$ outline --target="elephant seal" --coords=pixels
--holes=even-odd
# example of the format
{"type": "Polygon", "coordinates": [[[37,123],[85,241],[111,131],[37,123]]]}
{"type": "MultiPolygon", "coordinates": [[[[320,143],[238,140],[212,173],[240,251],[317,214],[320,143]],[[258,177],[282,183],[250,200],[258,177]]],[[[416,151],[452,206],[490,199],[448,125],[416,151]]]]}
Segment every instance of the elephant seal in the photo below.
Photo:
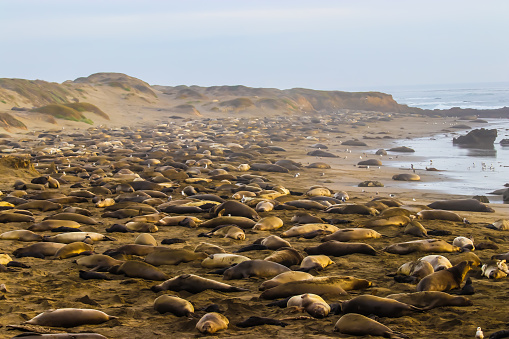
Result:
{"type": "Polygon", "coordinates": [[[271,216],[263,218],[256,223],[253,227],[254,230],[266,231],[273,230],[277,229],[283,226],[283,222],[279,217],[275,216],[271,216]]]}
{"type": "Polygon", "coordinates": [[[406,226],[403,232],[405,234],[412,235],[420,237],[428,237],[428,235],[427,231],[422,224],[415,220],[411,220],[406,226]]]}
{"type": "Polygon", "coordinates": [[[248,218],[256,221],[260,219],[260,217],[256,211],[250,207],[240,202],[233,200],[229,200],[220,204],[213,208],[211,214],[214,216],[224,216],[222,215],[231,216],[239,216],[248,218]]]}
{"type": "Polygon", "coordinates": [[[221,330],[227,329],[229,324],[229,320],[223,315],[215,312],[211,312],[206,314],[200,319],[196,325],[196,328],[199,332],[207,334],[211,334],[221,330]]]}
{"type": "Polygon", "coordinates": [[[377,255],[376,250],[371,246],[367,244],[363,243],[345,243],[334,240],[330,240],[314,247],[308,247],[303,250],[310,255],[314,255],[321,254],[331,256],[342,256],[355,253],[359,253],[371,255],[377,255]]]}
{"type": "Polygon", "coordinates": [[[226,292],[242,292],[247,290],[242,288],[236,287],[223,283],[214,280],[208,279],[192,274],[185,274],[169,279],[158,285],[152,286],[151,291],[158,292],[166,290],[179,291],[184,290],[191,293],[199,293],[205,290],[211,289],[226,292]]]}
{"type": "Polygon", "coordinates": [[[407,254],[417,252],[458,252],[462,250],[458,247],[454,246],[442,240],[436,239],[427,239],[423,240],[418,240],[399,243],[393,244],[388,246],[383,250],[389,253],[398,254],[407,254]]]}
{"type": "Polygon", "coordinates": [[[210,255],[201,262],[201,266],[205,268],[220,268],[229,267],[233,265],[241,263],[241,262],[251,260],[251,259],[245,256],[235,254],[225,253],[218,253],[210,255]]]}
{"type": "Polygon", "coordinates": [[[394,277],[396,281],[400,282],[411,283],[416,283],[426,276],[434,272],[433,266],[427,261],[421,260],[417,260],[417,261],[406,263],[401,266],[398,270],[395,277],[394,277]],[[399,274],[406,276],[408,278],[403,278],[396,276],[399,274]]]}
{"type": "Polygon", "coordinates": [[[485,276],[491,279],[498,279],[506,277],[509,273],[509,270],[505,259],[501,260],[490,260],[483,264],[481,272],[482,272],[482,276],[485,276]]]}
{"type": "Polygon", "coordinates": [[[463,250],[468,250],[472,251],[476,249],[475,248],[473,241],[471,239],[461,236],[454,238],[452,245],[455,246],[459,247],[463,250]]]}
{"type": "Polygon", "coordinates": [[[420,176],[416,174],[412,173],[402,173],[404,174],[399,174],[393,175],[392,180],[401,181],[420,181],[420,176]]]}
{"type": "Polygon", "coordinates": [[[331,240],[334,240],[342,242],[346,242],[352,240],[361,240],[375,238],[380,238],[383,236],[374,230],[370,229],[360,228],[344,228],[346,229],[341,229],[330,235],[324,237],[321,241],[324,242],[331,240]]]}
{"type": "Polygon", "coordinates": [[[294,226],[289,229],[281,234],[281,237],[296,237],[304,235],[318,230],[322,230],[333,233],[338,231],[340,229],[335,226],[329,224],[319,223],[317,224],[306,224],[298,226],[294,226]]]}
{"type": "Polygon", "coordinates": [[[396,215],[392,216],[382,216],[366,221],[363,226],[366,227],[371,227],[392,226],[405,226],[411,222],[411,220],[409,217],[402,215],[396,215]]]}
{"type": "Polygon", "coordinates": [[[209,228],[215,228],[222,225],[235,225],[243,229],[251,229],[257,222],[252,219],[240,216],[220,216],[209,220],[205,221],[200,224],[200,227],[209,228]]]}
{"type": "Polygon", "coordinates": [[[46,339],[44,338],[51,339],[107,339],[107,337],[97,333],[58,333],[44,334],[33,332],[26,332],[12,337],[12,339],[16,338],[21,339],[46,339]]]}
{"type": "Polygon", "coordinates": [[[110,256],[123,255],[130,255],[145,256],[152,252],[156,250],[157,247],[149,245],[131,244],[126,244],[128,245],[123,245],[115,249],[110,249],[104,252],[103,254],[110,256]]]}
{"type": "Polygon", "coordinates": [[[56,228],[63,227],[77,228],[77,229],[82,225],[78,223],[78,222],[70,220],[56,220],[48,219],[50,220],[45,220],[38,223],[33,224],[27,228],[30,230],[36,232],[48,231],[56,228]]]}
{"type": "Polygon", "coordinates": [[[111,316],[101,311],[93,309],[64,308],[62,309],[50,310],[43,312],[26,322],[28,324],[32,325],[56,327],[72,327],[86,325],[100,324],[112,319],[116,319],[116,317],[111,316]]]}
{"type": "Polygon", "coordinates": [[[290,267],[294,265],[299,265],[302,261],[304,257],[301,253],[294,249],[290,247],[283,247],[278,249],[270,255],[265,258],[264,257],[264,261],[268,261],[277,263],[287,267],[290,267]]]}
{"type": "Polygon", "coordinates": [[[299,271],[308,272],[313,269],[317,270],[321,270],[330,265],[334,264],[334,263],[328,256],[324,255],[309,255],[304,258],[300,264],[300,268],[298,269],[299,271]]]}
{"type": "Polygon", "coordinates": [[[157,246],[157,242],[153,236],[151,234],[147,233],[142,233],[136,238],[134,243],[137,244],[146,245],[157,246]]]}
{"type": "Polygon", "coordinates": [[[271,235],[267,237],[260,240],[260,245],[262,245],[271,250],[277,250],[283,247],[292,247],[290,243],[287,241],[275,235],[271,235]]]}
{"type": "Polygon", "coordinates": [[[196,217],[190,216],[165,216],[157,221],[155,224],[158,226],[183,226],[183,224],[184,220],[188,219],[187,223],[184,225],[186,226],[194,228],[194,227],[198,227],[198,224],[202,223],[204,221],[196,217]],[[192,221],[193,223],[189,222],[192,221]]]}
{"type": "Polygon", "coordinates": [[[314,278],[303,280],[285,282],[279,285],[263,291],[259,298],[266,299],[271,299],[284,298],[300,294],[310,293],[320,295],[333,295],[337,297],[348,296],[348,293],[343,288],[341,284],[343,282],[341,278],[333,277],[322,277],[318,278],[314,278]]]}
{"type": "Polygon", "coordinates": [[[34,222],[35,219],[32,216],[20,213],[12,212],[13,211],[9,211],[1,213],[0,214],[0,223],[19,222],[34,222]]]}
{"type": "Polygon", "coordinates": [[[76,260],[76,264],[88,267],[88,268],[101,267],[109,267],[119,265],[123,263],[123,261],[117,260],[109,256],[102,254],[94,254],[80,258],[76,260]]]}
{"type": "Polygon", "coordinates": [[[426,261],[430,263],[435,271],[438,271],[443,269],[447,269],[453,266],[450,261],[446,257],[439,255],[428,255],[418,259],[421,261],[426,261]]]}
{"type": "Polygon", "coordinates": [[[302,208],[308,210],[324,210],[327,208],[324,204],[317,201],[310,200],[304,199],[300,199],[302,200],[297,200],[287,201],[282,205],[284,206],[288,206],[296,208],[302,208]]]}
{"type": "Polygon", "coordinates": [[[442,210],[461,211],[482,212],[489,212],[493,213],[495,210],[476,199],[455,199],[449,200],[436,201],[432,203],[427,205],[429,207],[433,209],[442,210]]]}
{"type": "Polygon", "coordinates": [[[201,242],[195,247],[194,252],[203,252],[209,255],[219,253],[226,253],[226,251],[221,247],[214,244],[212,244],[205,242],[201,242]]]}
{"type": "Polygon", "coordinates": [[[194,313],[194,308],[192,304],[188,301],[179,297],[163,294],[155,299],[154,304],[154,310],[162,314],[169,312],[173,314],[177,317],[188,316],[194,313]]]}
{"type": "Polygon", "coordinates": [[[370,295],[361,295],[345,301],[341,304],[341,309],[342,313],[355,313],[365,315],[369,315],[373,314],[380,317],[399,317],[412,315],[414,312],[423,311],[423,309],[397,301],[397,300],[370,295]]]}
{"type": "Polygon", "coordinates": [[[42,212],[57,210],[62,208],[61,204],[45,200],[33,200],[28,202],[27,202],[16,206],[17,209],[22,209],[27,210],[32,209],[36,209],[42,212]]]}
{"type": "Polygon", "coordinates": [[[16,249],[13,254],[16,258],[25,257],[34,257],[43,258],[47,256],[54,256],[59,249],[66,245],[62,243],[46,242],[39,242],[25,247],[16,249]]]}
{"type": "Polygon", "coordinates": [[[314,278],[314,276],[310,274],[305,272],[295,271],[287,271],[277,275],[273,278],[262,283],[258,289],[262,291],[279,285],[287,282],[292,281],[304,280],[314,278]]]}
{"type": "Polygon", "coordinates": [[[73,242],[68,244],[67,244],[58,250],[55,254],[55,258],[58,259],[64,259],[72,257],[77,256],[84,252],[92,252],[94,247],[90,245],[83,242],[73,242]]]}
{"type": "Polygon", "coordinates": [[[167,275],[161,271],[157,268],[147,263],[139,261],[129,260],[117,266],[114,266],[110,268],[109,272],[115,274],[123,274],[129,277],[136,278],[140,278],[148,280],[164,280],[168,279],[167,275]]]}
{"type": "Polygon", "coordinates": [[[15,231],[10,231],[0,234],[0,239],[3,240],[7,240],[30,241],[42,241],[43,237],[40,235],[33,232],[29,230],[13,230],[15,231]]]}
{"type": "Polygon", "coordinates": [[[305,294],[297,295],[290,298],[287,303],[287,307],[295,307],[304,309],[308,313],[313,317],[321,319],[327,317],[331,310],[330,306],[318,295],[310,293],[305,294]]]}
{"type": "Polygon", "coordinates": [[[78,213],[57,213],[59,214],[52,215],[45,218],[43,219],[46,220],[50,219],[53,220],[70,220],[75,221],[81,224],[93,225],[97,225],[99,222],[92,218],[78,213]]]}
{"type": "Polygon", "coordinates": [[[347,205],[334,205],[330,207],[325,210],[326,213],[352,214],[369,215],[374,216],[378,214],[379,214],[378,210],[368,206],[359,204],[349,204],[347,205]]]}
{"type": "Polygon", "coordinates": [[[494,255],[490,258],[492,259],[496,259],[509,261],[509,252],[501,254],[494,255]]]}
{"type": "Polygon", "coordinates": [[[305,212],[298,212],[291,218],[291,222],[298,224],[308,224],[321,223],[325,223],[322,219],[316,216],[310,215],[309,213],[305,212]]]}
{"type": "Polygon", "coordinates": [[[83,241],[87,238],[89,238],[93,241],[111,241],[116,240],[97,232],[68,232],[64,233],[61,233],[54,236],[45,236],[43,241],[54,242],[65,243],[67,244],[73,242],[83,241]]]}
{"type": "Polygon", "coordinates": [[[160,247],[154,251],[148,254],[145,258],[145,262],[151,265],[157,266],[164,265],[177,265],[183,262],[188,262],[196,260],[201,260],[206,258],[207,254],[203,252],[194,252],[189,250],[183,249],[176,249],[160,247]]]}
{"type": "Polygon", "coordinates": [[[423,278],[417,285],[417,291],[445,291],[457,288],[459,288],[464,279],[466,275],[472,267],[473,261],[462,261],[462,262],[450,268],[438,271],[434,273],[423,278]]]}
{"type": "Polygon", "coordinates": [[[256,204],[255,209],[256,212],[268,212],[273,210],[274,208],[274,204],[271,202],[266,200],[262,200],[256,204]]]}
{"type": "Polygon", "coordinates": [[[260,277],[271,278],[281,273],[286,272],[291,270],[287,267],[275,262],[264,260],[248,260],[240,263],[226,270],[223,275],[223,280],[239,279],[243,279],[251,277],[260,277]]]}
{"type": "Polygon", "coordinates": [[[428,310],[436,307],[451,306],[470,306],[474,303],[469,299],[465,297],[461,296],[454,296],[444,292],[438,291],[424,291],[422,292],[406,293],[392,294],[387,296],[387,298],[393,299],[401,302],[407,304],[411,305],[428,310]]]}
{"type": "Polygon", "coordinates": [[[348,334],[362,336],[366,335],[381,336],[394,339],[400,339],[409,338],[409,337],[399,332],[393,331],[388,327],[378,322],[363,315],[354,313],[349,313],[342,316],[336,323],[333,331],[348,334]]]}
{"type": "Polygon", "coordinates": [[[272,325],[284,327],[289,325],[288,324],[276,319],[265,317],[252,316],[247,319],[241,322],[236,324],[237,327],[244,328],[257,326],[266,325],[272,325]]]}
{"type": "Polygon", "coordinates": [[[457,213],[451,211],[441,210],[423,210],[417,213],[417,215],[418,219],[427,220],[439,220],[460,221],[464,221],[464,218],[460,217],[457,213]]]}

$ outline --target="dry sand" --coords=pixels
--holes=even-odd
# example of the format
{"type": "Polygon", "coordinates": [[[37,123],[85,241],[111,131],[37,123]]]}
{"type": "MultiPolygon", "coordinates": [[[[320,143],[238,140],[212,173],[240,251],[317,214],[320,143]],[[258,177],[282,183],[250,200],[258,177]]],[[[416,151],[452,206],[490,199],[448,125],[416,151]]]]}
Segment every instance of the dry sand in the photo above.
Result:
{"type": "MultiPolygon", "coordinates": [[[[218,304],[230,322],[229,329],[217,333],[218,337],[264,338],[273,337],[335,337],[348,338],[353,336],[336,334],[332,330],[340,315],[332,315],[324,319],[288,320],[289,325],[285,328],[267,325],[245,329],[237,328],[235,324],[253,315],[280,319],[305,315],[292,310],[264,306],[269,302],[259,299],[258,285],[265,280],[256,278],[227,281],[232,285],[247,288],[249,292],[231,293],[205,291],[194,295],[186,292],[151,292],[150,287],[159,282],[113,275],[114,281],[83,280],[78,277],[78,268],[71,258],[62,260],[23,258],[18,259],[32,268],[0,273],[0,282],[6,285],[7,291],[0,303],[0,337],[6,338],[19,334],[20,330],[10,330],[6,325],[21,324],[44,310],[69,307],[98,309],[119,318],[100,325],[74,327],[68,332],[96,332],[111,338],[137,338],[168,337],[189,338],[202,336],[194,327],[197,321],[205,312],[200,310],[212,304],[218,304]],[[196,310],[194,318],[179,317],[169,314],[159,315],[153,308],[153,300],[162,293],[178,295],[192,302],[196,310]]],[[[385,165],[378,168],[359,168],[355,166],[361,157],[375,158],[372,151],[381,148],[389,148],[394,140],[432,135],[456,122],[452,119],[435,118],[405,117],[373,126],[345,127],[345,133],[325,133],[309,131],[317,140],[274,142],[288,151],[266,156],[271,159],[287,158],[305,163],[319,161],[330,163],[333,169],[303,169],[297,179],[293,174],[259,173],[292,190],[304,191],[315,184],[323,184],[335,191],[344,190],[350,194],[350,202],[366,202],[377,196],[393,194],[404,203],[425,204],[436,200],[459,197],[452,193],[445,195],[429,190],[413,190],[410,183],[400,183],[391,180],[392,175],[404,171],[387,166],[392,155],[381,158],[385,165]],[[317,158],[304,155],[310,150],[309,146],[318,142],[327,144],[330,151],[341,158],[317,158]],[[383,136],[378,132],[387,132],[393,139],[364,139],[369,147],[347,147],[338,142],[365,136],[383,136]],[[381,188],[361,188],[356,185],[365,180],[378,180],[386,185],[381,188]]],[[[507,302],[509,282],[507,278],[496,281],[480,277],[480,268],[470,272],[477,293],[469,297],[475,305],[468,307],[445,307],[399,318],[380,318],[380,322],[413,338],[443,338],[474,337],[477,326],[481,326],[486,334],[509,327],[507,316],[507,302]]],[[[394,273],[401,264],[414,260],[425,254],[417,253],[403,256],[381,252],[376,256],[357,254],[332,258],[337,264],[318,272],[317,276],[336,275],[351,275],[372,281],[374,286],[366,290],[352,291],[351,295],[370,294],[385,296],[390,294],[415,291],[415,285],[397,283],[386,274],[394,273]]],[[[487,229],[485,225],[509,216],[507,205],[492,205],[496,213],[458,212],[472,224],[447,221],[422,221],[425,228],[450,230],[453,235],[440,237],[450,243],[457,236],[473,236],[476,242],[493,241],[500,249],[476,251],[481,260],[488,260],[492,255],[509,251],[507,232],[487,229]]],[[[246,231],[246,241],[217,238],[205,240],[223,247],[228,253],[270,234],[279,234],[292,226],[290,220],[296,211],[272,211],[259,214],[263,216],[276,215],[284,219],[284,227],[274,232],[246,231]]],[[[204,239],[196,236],[205,230],[162,226],[153,235],[158,242],[166,238],[183,238],[187,243],[170,246],[192,249],[204,239]]],[[[378,250],[392,243],[418,239],[412,236],[403,235],[401,227],[387,226],[376,229],[388,238],[365,240],[378,250]]],[[[170,276],[191,273],[220,281],[222,276],[207,274],[212,270],[201,268],[199,260],[191,263],[159,267],[170,276]]],[[[128,243],[132,243],[138,234],[114,233],[115,242],[96,242],[94,246],[97,253],[128,243]]],[[[102,219],[103,224],[92,226],[82,226],[83,230],[105,233],[105,229],[115,223],[126,223],[128,219],[109,219],[102,219]]],[[[319,238],[312,239],[290,238],[291,244],[300,251],[319,242],[319,238]]],[[[28,244],[17,241],[0,240],[0,252],[7,253],[28,244]]],[[[16,172],[2,174],[0,190],[11,191],[16,172]]],[[[352,222],[344,227],[361,226],[369,217],[356,215],[338,215],[352,222]]],[[[421,180],[439,185],[441,178],[437,173],[420,171],[421,180]]],[[[0,225],[1,232],[29,227],[30,223],[9,223],[0,225]]],[[[272,252],[264,250],[242,253],[253,259],[263,259],[272,252]]],[[[102,212],[90,203],[76,204],[90,210],[98,220],[102,212]]],[[[47,213],[34,211],[35,221],[40,221],[47,213]]],[[[59,190],[66,193],[73,189],[65,185],[59,190]]],[[[319,216],[331,217],[324,212],[311,212],[319,216]]],[[[451,259],[459,254],[444,254],[451,259]]],[[[330,304],[338,300],[325,298],[330,304]]],[[[74,123],[66,128],[75,128],[74,123]]]]}

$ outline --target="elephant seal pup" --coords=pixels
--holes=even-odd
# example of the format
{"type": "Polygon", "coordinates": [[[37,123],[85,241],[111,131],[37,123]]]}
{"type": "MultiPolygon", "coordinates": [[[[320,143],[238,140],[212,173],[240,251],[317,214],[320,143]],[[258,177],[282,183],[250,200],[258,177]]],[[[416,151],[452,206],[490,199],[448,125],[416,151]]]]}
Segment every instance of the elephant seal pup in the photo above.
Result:
{"type": "Polygon", "coordinates": [[[279,228],[283,226],[283,222],[279,217],[275,216],[271,216],[263,218],[256,223],[253,227],[254,230],[267,231],[274,230],[279,228]]]}
{"type": "Polygon", "coordinates": [[[313,269],[318,270],[322,270],[326,267],[335,263],[327,256],[325,255],[310,255],[305,257],[302,261],[300,265],[299,271],[308,272],[313,269]]]}
{"type": "Polygon", "coordinates": [[[177,317],[188,316],[194,313],[194,308],[192,304],[188,301],[179,297],[163,294],[155,299],[154,304],[154,309],[161,314],[169,312],[177,316],[177,317]]]}
{"type": "Polygon", "coordinates": [[[476,249],[475,248],[473,241],[471,239],[461,236],[454,238],[452,245],[455,246],[459,247],[463,250],[468,250],[472,251],[476,249]]]}
{"type": "Polygon", "coordinates": [[[447,293],[439,291],[424,291],[422,292],[406,293],[392,294],[387,296],[387,298],[393,299],[401,302],[407,304],[411,305],[428,310],[436,307],[451,306],[472,306],[473,302],[469,299],[465,297],[461,296],[457,296],[451,295],[447,293]]]}
{"type": "Polygon", "coordinates": [[[274,209],[274,205],[272,202],[265,200],[261,200],[263,201],[260,201],[256,204],[255,209],[256,212],[268,212],[273,210],[274,209]]]}
{"type": "Polygon", "coordinates": [[[482,269],[482,276],[485,276],[491,279],[498,279],[506,277],[509,273],[509,270],[505,259],[501,260],[490,260],[483,264],[482,269]]]}
{"type": "Polygon", "coordinates": [[[251,259],[245,256],[235,254],[225,253],[215,253],[217,254],[212,254],[207,257],[201,262],[201,266],[205,268],[220,268],[229,267],[251,259]]]}
{"type": "Polygon", "coordinates": [[[140,278],[148,280],[164,280],[168,279],[167,275],[161,271],[157,268],[147,263],[139,261],[129,260],[120,265],[111,267],[109,272],[115,274],[123,274],[129,277],[136,278],[140,278]]]}
{"type": "Polygon", "coordinates": [[[464,218],[460,217],[457,213],[451,211],[441,210],[436,210],[432,209],[434,210],[423,210],[417,213],[417,215],[418,219],[425,220],[438,220],[459,221],[464,221],[464,218]]]}
{"type": "Polygon", "coordinates": [[[325,210],[326,208],[327,207],[323,204],[317,201],[303,199],[301,200],[297,200],[287,201],[283,204],[279,206],[282,207],[288,206],[292,207],[297,208],[302,208],[308,210],[325,210]]]}
{"type": "Polygon", "coordinates": [[[448,200],[436,201],[428,205],[427,206],[433,209],[444,210],[460,211],[483,212],[496,212],[492,208],[488,206],[476,199],[454,199],[452,200],[448,200]]]}
{"type": "Polygon", "coordinates": [[[415,220],[413,220],[407,224],[403,232],[405,234],[412,235],[420,237],[428,237],[428,235],[427,231],[422,224],[415,220]]]}
{"type": "Polygon", "coordinates": [[[336,323],[333,331],[348,334],[362,336],[366,335],[381,336],[394,339],[400,339],[409,338],[409,337],[399,332],[393,331],[388,327],[378,322],[363,315],[354,313],[349,313],[342,316],[336,323]]]}
{"type": "Polygon", "coordinates": [[[359,228],[344,228],[346,229],[341,229],[330,235],[324,237],[321,241],[324,242],[331,240],[334,240],[342,242],[346,242],[352,240],[361,240],[375,238],[380,238],[383,236],[376,231],[371,229],[359,228]]]}
{"type": "Polygon", "coordinates": [[[321,254],[331,256],[342,256],[355,253],[359,253],[371,255],[377,255],[376,250],[371,246],[367,244],[363,243],[345,243],[334,240],[331,240],[314,247],[308,247],[303,250],[310,255],[314,255],[321,254]]]}
{"type": "Polygon", "coordinates": [[[295,271],[288,271],[279,274],[273,278],[264,282],[260,285],[259,290],[263,291],[267,289],[272,288],[284,283],[291,281],[296,281],[310,279],[315,277],[310,274],[305,272],[295,271]]]}
{"type": "Polygon", "coordinates": [[[33,224],[27,228],[30,230],[36,232],[48,231],[56,228],[63,227],[78,228],[82,225],[78,223],[78,222],[70,220],[56,220],[48,219],[50,220],[45,220],[38,223],[33,224]]]}
{"type": "Polygon", "coordinates": [[[207,254],[203,252],[194,252],[189,250],[183,249],[176,249],[160,247],[154,251],[148,254],[145,258],[145,262],[151,265],[157,266],[164,265],[177,265],[183,262],[185,263],[196,260],[201,260],[206,258],[207,254]]]}
{"type": "Polygon", "coordinates": [[[300,309],[303,309],[313,317],[321,319],[326,317],[330,313],[331,309],[328,303],[325,302],[319,295],[308,293],[305,294],[297,295],[290,298],[287,303],[287,307],[296,307],[300,309]]]}
{"type": "Polygon", "coordinates": [[[119,265],[123,263],[123,261],[117,260],[109,256],[102,254],[94,254],[80,258],[76,260],[76,264],[84,266],[89,268],[100,267],[109,267],[119,265]]]}
{"type": "Polygon", "coordinates": [[[438,271],[434,273],[423,278],[417,285],[417,291],[447,291],[452,289],[459,288],[464,279],[466,275],[472,267],[473,261],[464,261],[450,268],[443,270],[438,271]]]}
{"type": "Polygon", "coordinates": [[[43,258],[47,256],[54,256],[59,249],[66,245],[62,243],[46,242],[39,242],[25,247],[16,249],[13,254],[16,258],[25,257],[34,257],[43,258]]]}
{"type": "Polygon", "coordinates": [[[298,212],[292,217],[291,222],[298,224],[306,224],[321,223],[325,223],[322,219],[316,216],[310,215],[309,213],[305,212],[298,212]]]}
{"type": "Polygon", "coordinates": [[[280,248],[264,259],[265,261],[269,261],[273,262],[289,267],[300,264],[304,258],[302,254],[293,248],[289,247],[280,248]]]}
{"type": "Polygon", "coordinates": [[[394,226],[406,226],[412,220],[408,217],[403,215],[393,215],[395,216],[391,216],[385,217],[387,216],[379,217],[367,221],[362,225],[365,227],[371,227],[394,226]]]}
{"type": "Polygon", "coordinates": [[[222,225],[235,225],[243,229],[252,229],[256,222],[252,219],[240,216],[220,216],[209,220],[205,221],[200,224],[200,227],[209,228],[215,228],[222,225]]]}
{"type": "Polygon", "coordinates": [[[318,278],[313,278],[305,280],[292,281],[286,282],[262,292],[260,296],[261,299],[271,299],[284,298],[300,294],[311,293],[319,295],[333,295],[336,297],[344,297],[349,295],[343,288],[342,285],[343,279],[336,277],[320,277],[318,278]]]}
{"type": "Polygon", "coordinates": [[[219,253],[226,253],[226,251],[221,247],[214,244],[212,244],[205,242],[201,242],[195,247],[194,252],[203,252],[209,255],[219,253]]]}
{"type": "Polygon", "coordinates": [[[15,207],[18,209],[25,209],[27,210],[32,209],[36,209],[41,211],[42,212],[57,210],[62,208],[61,204],[45,200],[33,200],[26,203],[20,204],[15,207]]]}
{"type": "Polygon", "coordinates": [[[226,292],[242,292],[247,290],[242,288],[236,287],[223,283],[211,279],[207,279],[193,274],[185,274],[169,279],[158,285],[152,286],[151,290],[156,293],[162,291],[166,290],[179,291],[184,290],[193,294],[202,292],[202,291],[210,289],[215,290],[226,292]]]}
{"type": "Polygon", "coordinates": [[[137,244],[145,245],[156,246],[158,245],[156,240],[155,239],[151,234],[147,233],[142,233],[136,238],[134,243],[137,244]]]}
{"type": "Polygon", "coordinates": [[[411,315],[417,311],[423,311],[422,309],[392,299],[380,297],[372,295],[361,295],[345,301],[341,304],[341,309],[342,313],[355,313],[365,315],[369,315],[373,314],[380,317],[389,317],[393,318],[411,315]]]}
{"type": "Polygon", "coordinates": [[[256,211],[252,208],[242,203],[235,200],[228,200],[218,205],[212,209],[211,214],[214,216],[224,216],[222,215],[231,216],[239,216],[248,218],[256,221],[260,219],[260,217],[256,211]]]}
{"type": "Polygon", "coordinates": [[[285,238],[286,237],[298,237],[318,230],[322,230],[333,233],[338,231],[340,229],[335,226],[329,224],[319,223],[317,224],[306,224],[298,226],[294,226],[289,229],[281,234],[281,237],[285,238]]]}
{"type": "Polygon", "coordinates": [[[57,213],[59,214],[52,215],[45,218],[43,219],[46,220],[50,219],[53,220],[70,220],[75,221],[81,224],[93,225],[97,225],[99,222],[92,218],[78,213],[57,213]]]}
{"type": "Polygon", "coordinates": [[[157,247],[148,245],[132,244],[127,244],[119,247],[115,249],[110,249],[104,252],[103,254],[110,256],[125,255],[130,255],[145,256],[154,251],[159,247],[157,247]]]}
{"type": "Polygon", "coordinates": [[[287,267],[275,262],[264,260],[248,260],[240,263],[226,270],[223,275],[223,280],[239,279],[243,279],[251,277],[260,277],[271,278],[281,273],[286,272],[291,270],[287,267]]]}
{"type": "Polygon", "coordinates": [[[72,327],[86,325],[100,324],[112,319],[116,319],[116,317],[111,316],[101,311],[93,309],[63,308],[64,309],[48,310],[40,314],[26,322],[27,324],[43,326],[58,327],[72,327]]]}
{"type": "Polygon", "coordinates": [[[334,205],[330,207],[325,210],[326,213],[352,214],[369,215],[374,216],[378,214],[379,214],[378,210],[368,206],[359,204],[349,204],[347,205],[334,205]]]}
{"type": "Polygon", "coordinates": [[[10,231],[0,234],[0,239],[3,240],[7,240],[30,241],[42,241],[43,237],[40,235],[33,232],[29,230],[13,230],[15,231],[10,231]]]}
{"type": "Polygon", "coordinates": [[[421,261],[426,261],[430,263],[435,271],[438,271],[443,269],[447,269],[453,266],[450,261],[446,257],[439,255],[428,255],[418,259],[421,261]]]}
{"type": "Polygon", "coordinates": [[[229,324],[229,320],[223,315],[215,312],[211,312],[206,314],[200,319],[196,325],[196,328],[199,332],[207,334],[211,334],[221,330],[227,329],[229,324]]]}
{"type": "Polygon", "coordinates": [[[458,252],[462,250],[458,247],[450,244],[442,240],[436,239],[425,239],[393,244],[386,247],[384,251],[395,254],[407,254],[417,252],[458,252]]]}
{"type": "Polygon", "coordinates": [[[283,247],[292,247],[290,243],[287,241],[275,235],[271,235],[265,238],[264,238],[260,241],[260,245],[262,245],[271,250],[277,250],[283,247]]]}
{"type": "Polygon", "coordinates": [[[72,242],[83,241],[88,238],[93,241],[113,241],[114,239],[97,232],[67,232],[65,233],[61,233],[54,236],[45,236],[44,241],[52,242],[67,243],[67,244],[72,242]]]}
{"type": "Polygon", "coordinates": [[[200,219],[192,216],[165,216],[154,223],[158,226],[182,226],[183,221],[187,219],[191,219],[189,220],[194,222],[193,223],[192,225],[189,221],[186,226],[191,227],[198,227],[198,224],[202,223],[204,221],[200,219]]]}
{"type": "Polygon", "coordinates": [[[75,242],[67,244],[58,250],[55,254],[55,258],[58,259],[64,259],[72,257],[77,256],[84,252],[92,252],[94,247],[90,245],[83,242],[75,242]]]}
{"type": "Polygon", "coordinates": [[[398,282],[413,283],[418,283],[421,279],[430,274],[434,272],[433,266],[427,261],[418,260],[413,262],[403,264],[398,270],[396,274],[401,274],[407,277],[403,278],[397,276],[396,275],[394,279],[398,282]]]}

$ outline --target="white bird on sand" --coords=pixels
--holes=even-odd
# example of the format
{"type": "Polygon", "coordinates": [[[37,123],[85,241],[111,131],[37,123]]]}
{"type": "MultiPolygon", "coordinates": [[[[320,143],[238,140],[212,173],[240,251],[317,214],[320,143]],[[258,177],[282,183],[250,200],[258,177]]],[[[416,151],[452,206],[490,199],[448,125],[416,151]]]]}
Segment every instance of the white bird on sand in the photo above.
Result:
{"type": "Polygon", "coordinates": [[[483,339],[484,337],[483,331],[482,331],[481,327],[477,327],[477,329],[475,337],[477,339],[483,339]]]}
{"type": "Polygon", "coordinates": [[[300,176],[300,173],[297,173],[293,176],[296,178],[300,176]]]}

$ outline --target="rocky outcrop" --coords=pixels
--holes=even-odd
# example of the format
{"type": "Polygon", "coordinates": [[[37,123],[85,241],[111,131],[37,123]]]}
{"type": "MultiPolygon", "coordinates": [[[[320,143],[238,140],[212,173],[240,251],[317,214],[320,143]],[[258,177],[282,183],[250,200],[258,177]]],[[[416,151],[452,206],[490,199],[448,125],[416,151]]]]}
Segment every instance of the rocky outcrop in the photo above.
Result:
{"type": "Polygon", "coordinates": [[[470,131],[467,135],[463,136],[459,136],[458,138],[453,138],[453,144],[459,145],[463,145],[473,147],[479,146],[480,147],[493,145],[497,136],[497,129],[488,129],[480,128],[482,129],[477,129],[470,131]]]}

